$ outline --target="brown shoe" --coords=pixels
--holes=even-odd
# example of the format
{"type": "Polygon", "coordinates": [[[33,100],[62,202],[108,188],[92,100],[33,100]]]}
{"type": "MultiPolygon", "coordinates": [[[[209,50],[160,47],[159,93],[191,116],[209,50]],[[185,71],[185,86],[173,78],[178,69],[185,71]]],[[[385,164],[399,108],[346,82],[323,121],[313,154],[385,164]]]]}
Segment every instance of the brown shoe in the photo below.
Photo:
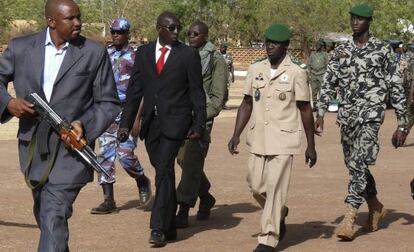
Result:
{"type": "Polygon", "coordinates": [[[335,230],[336,236],[340,239],[344,241],[352,241],[355,233],[355,232],[353,228],[354,221],[355,223],[356,216],[358,209],[355,208],[351,206],[347,206],[347,211],[345,214],[344,218],[340,224],[335,230]]]}
{"type": "Polygon", "coordinates": [[[386,214],[386,210],[381,202],[380,203],[376,197],[375,198],[367,200],[369,211],[368,218],[366,224],[362,227],[362,231],[365,232],[374,232],[378,230],[379,228],[380,221],[384,218],[386,214]]]}

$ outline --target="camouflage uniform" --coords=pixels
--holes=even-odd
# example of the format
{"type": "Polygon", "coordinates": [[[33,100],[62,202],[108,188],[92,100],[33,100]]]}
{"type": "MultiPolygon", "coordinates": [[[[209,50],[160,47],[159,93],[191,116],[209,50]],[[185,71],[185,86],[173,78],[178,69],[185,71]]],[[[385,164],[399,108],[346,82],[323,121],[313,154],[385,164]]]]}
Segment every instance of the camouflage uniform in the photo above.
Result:
{"type": "Polygon", "coordinates": [[[409,96],[410,94],[411,84],[414,79],[414,52],[410,51],[403,55],[400,60],[401,71],[404,77],[404,87],[407,100],[407,128],[411,129],[414,124],[414,107],[409,96]]]}
{"type": "Polygon", "coordinates": [[[398,125],[402,126],[406,125],[406,100],[401,82],[401,75],[393,53],[390,46],[370,35],[368,42],[362,49],[357,48],[352,40],[338,46],[335,50],[334,54],[330,61],[325,75],[318,106],[318,116],[323,116],[327,110],[330,101],[338,89],[339,108],[337,118],[337,122],[341,130],[341,138],[346,166],[349,170],[350,178],[347,197],[344,202],[357,209],[368,197],[376,195],[375,181],[369,170],[368,166],[375,163],[379,149],[378,140],[378,131],[384,119],[387,94],[389,97],[392,105],[395,109],[398,125]]]}
{"type": "MultiPolygon", "coordinates": [[[[117,133],[122,112],[121,112],[116,119],[104,133],[99,138],[100,152],[98,159],[103,167],[111,174],[110,180],[103,175],[99,176],[98,180],[100,184],[107,183],[115,183],[115,172],[114,165],[115,159],[117,156],[121,164],[121,165],[130,176],[134,178],[144,174],[144,170],[133,150],[137,147],[137,138],[135,138],[130,135],[128,140],[120,144],[117,140],[117,133]]],[[[127,88],[135,58],[135,53],[132,47],[128,45],[118,52],[114,46],[109,46],[108,51],[112,66],[117,87],[117,90],[121,103],[125,102],[127,88]]]]}
{"type": "Polygon", "coordinates": [[[319,94],[323,79],[323,76],[326,71],[326,67],[328,63],[329,59],[329,55],[328,53],[324,51],[319,51],[321,52],[316,51],[316,52],[311,53],[308,66],[309,66],[309,82],[312,89],[312,99],[314,108],[316,106],[318,94],[319,94]]]}

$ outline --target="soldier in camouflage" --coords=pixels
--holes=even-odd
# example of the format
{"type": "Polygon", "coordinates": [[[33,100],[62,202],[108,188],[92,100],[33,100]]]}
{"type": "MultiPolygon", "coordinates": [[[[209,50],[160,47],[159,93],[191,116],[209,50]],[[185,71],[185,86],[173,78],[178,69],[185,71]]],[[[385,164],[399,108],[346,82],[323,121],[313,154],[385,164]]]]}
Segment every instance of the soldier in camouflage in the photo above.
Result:
{"type": "Polygon", "coordinates": [[[329,58],[329,54],[325,50],[325,43],[321,40],[319,40],[316,46],[316,51],[311,53],[309,60],[309,81],[312,91],[312,104],[315,112],[316,110],[316,105],[323,79],[324,73],[325,73],[329,58]]]}
{"type": "Polygon", "coordinates": [[[353,224],[355,220],[357,211],[366,199],[369,209],[368,221],[362,230],[369,231],[376,231],[381,220],[385,214],[385,208],[377,198],[377,193],[375,181],[369,170],[369,166],[375,163],[379,151],[378,132],[384,119],[386,107],[386,98],[388,94],[392,105],[395,109],[398,126],[392,137],[393,144],[396,148],[402,146],[408,133],[406,126],[406,100],[401,82],[401,76],[391,47],[373,36],[369,31],[369,27],[372,20],[373,9],[364,3],[353,7],[350,12],[351,16],[350,20],[354,39],[338,46],[335,50],[334,54],[329,63],[322,87],[318,107],[317,119],[315,125],[316,129],[319,134],[323,131],[323,117],[332,98],[338,89],[339,108],[337,118],[337,123],[340,128],[345,163],[349,171],[350,178],[346,200],[347,209],[344,219],[336,230],[337,237],[343,240],[352,240],[354,235],[353,224]]]}
{"type": "MultiPolygon", "coordinates": [[[[125,170],[129,176],[135,179],[139,190],[139,196],[141,207],[149,203],[151,196],[150,181],[144,174],[144,170],[133,150],[137,147],[137,140],[140,124],[140,112],[137,118],[128,140],[119,144],[117,137],[117,133],[122,112],[121,112],[107,130],[98,138],[100,150],[98,158],[101,164],[112,176],[108,178],[102,174],[98,175],[98,180],[103,189],[104,195],[104,201],[97,207],[91,210],[91,214],[107,214],[116,211],[117,207],[114,199],[113,186],[115,182],[115,160],[118,156],[121,165],[125,170]]],[[[113,44],[108,47],[108,52],[111,62],[118,93],[121,104],[125,102],[127,88],[135,58],[135,53],[132,47],[128,44],[130,23],[124,18],[117,18],[112,23],[111,28],[112,40],[113,44]]]]}

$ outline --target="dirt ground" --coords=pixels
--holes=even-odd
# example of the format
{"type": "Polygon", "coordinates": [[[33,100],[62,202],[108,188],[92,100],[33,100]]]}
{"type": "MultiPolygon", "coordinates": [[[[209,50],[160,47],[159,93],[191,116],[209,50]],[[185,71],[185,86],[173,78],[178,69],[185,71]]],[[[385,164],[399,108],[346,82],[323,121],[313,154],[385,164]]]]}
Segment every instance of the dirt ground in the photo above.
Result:
{"type": "MultiPolygon", "coordinates": [[[[240,93],[233,93],[233,100],[230,104],[232,109],[224,111],[215,123],[212,136],[212,142],[205,169],[212,185],[211,193],[218,199],[209,221],[197,221],[194,216],[198,208],[191,210],[190,228],[179,230],[177,241],[159,249],[150,248],[148,241],[150,213],[148,209],[136,209],[138,193],[135,183],[118,165],[118,177],[115,186],[116,200],[120,210],[117,214],[101,216],[89,214],[90,208],[97,206],[102,200],[101,190],[96,182],[88,184],[81,192],[74,206],[74,214],[70,221],[70,247],[72,251],[166,251],[182,252],[220,251],[237,252],[252,251],[256,244],[256,237],[259,231],[259,222],[261,211],[249,193],[245,179],[247,168],[248,152],[244,142],[244,134],[240,148],[240,154],[236,156],[229,155],[226,145],[233,131],[236,109],[235,104],[239,103],[240,93]]],[[[396,125],[393,111],[388,110],[384,124],[380,132],[381,150],[376,165],[371,169],[377,181],[380,199],[388,210],[381,229],[374,233],[364,234],[358,231],[356,239],[352,242],[338,242],[333,233],[335,227],[343,216],[344,210],[343,200],[346,192],[348,175],[344,165],[335,118],[336,114],[327,114],[325,123],[326,127],[323,137],[317,138],[318,164],[310,170],[304,163],[304,155],[296,156],[289,190],[288,205],[290,209],[287,221],[287,233],[285,239],[278,246],[279,251],[413,251],[414,243],[412,237],[414,218],[413,201],[410,196],[409,183],[414,174],[412,166],[414,162],[413,148],[414,144],[414,134],[408,137],[407,146],[396,150],[391,146],[390,137],[396,125]]],[[[18,168],[17,145],[16,140],[2,140],[0,144],[0,169],[2,176],[0,180],[0,251],[36,251],[39,234],[31,209],[32,203],[31,195],[18,168]]],[[[150,165],[143,144],[139,143],[138,154],[147,174],[153,181],[154,171],[150,165]]],[[[367,216],[367,207],[363,204],[357,219],[358,228],[363,224],[367,216]]],[[[177,167],[177,181],[181,171],[177,167]]],[[[5,129],[0,125],[0,131],[5,129]]]]}

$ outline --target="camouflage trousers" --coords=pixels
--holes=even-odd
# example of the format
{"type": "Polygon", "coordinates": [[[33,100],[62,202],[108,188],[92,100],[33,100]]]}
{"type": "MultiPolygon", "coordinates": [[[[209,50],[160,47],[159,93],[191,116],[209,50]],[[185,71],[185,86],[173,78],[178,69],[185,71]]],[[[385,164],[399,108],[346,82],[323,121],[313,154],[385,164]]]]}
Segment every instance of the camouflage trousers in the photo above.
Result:
{"type": "Polygon", "coordinates": [[[348,187],[348,194],[345,200],[345,203],[354,207],[357,208],[368,198],[374,197],[377,194],[376,185],[374,178],[370,172],[369,165],[374,165],[379,151],[378,134],[381,123],[379,122],[369,122],[350,127],[345,125],[341,125],[341,141],[343,149],[345,164],[349,171],[350,180],[348,187]]]}
{"type": "Polygon", "coordinates": [[[406,114],[407,120],[407,128],[411,129],[414,124],[414,106],[413,102],[411,102],[410,92],[411,86],[411,80],[409,79],[405,79],[403,83],[404,88],[406,96],[407,104],[407,110],[406,114]]]}
{"type": "Polygon", "coordinates": [[[310,74],[309,77],[309,82],[312,92],[312,102],[314,109],[316,106],[319,94],[323,81],[323,74],[321,75],[314,75],[310,74]]]}
{"type": "Polygon", "coordinates": [[[105,170],[107,170],[111,175],[109,179],[103,174],[98,175],[98,181],[100,184],[111,183],[115,183],[115,162],[117,156],[120,163],[130,177],[137,179],[139,175],[144,175],[144,169],[141,165],[137,157],[134,153],[134,150],[137,146],[137,138],[135,138],[130,135],[127,141],[120,143],[117,139],[117,131],[119,127],[118,123],[114,122],[107,131],[102,134],[98,139],[99,145],[99,150],[98,160],[105,170]]]}

